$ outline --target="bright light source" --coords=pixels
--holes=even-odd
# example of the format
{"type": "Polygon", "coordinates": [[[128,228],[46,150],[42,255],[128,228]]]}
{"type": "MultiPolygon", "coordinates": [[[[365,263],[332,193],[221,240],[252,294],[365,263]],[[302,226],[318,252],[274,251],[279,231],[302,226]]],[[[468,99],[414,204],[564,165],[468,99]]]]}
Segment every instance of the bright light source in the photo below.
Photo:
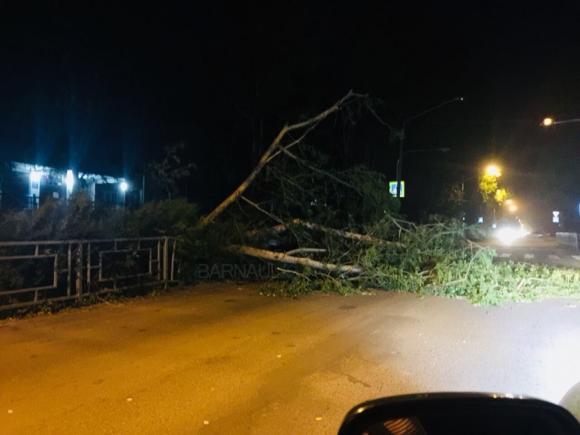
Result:
{"type": "Polygon", "coordinates": [[[32,171],[31,173],[30,171],[29,178],[31,183],[40,183],[42,175],[42,173],[37,171],[32,171]]]}
{"type": "Polygon", "coordinates": [[[516,240],[524,237],[530,233],[522,227],[518,228],[510,227],[500,227],[495,231],[495,236],[502,244],[506,245],[510,245],[516,240]]]}
{"type": "Polygon", "coordinates": [[[485,171],[486,175],[495,177],[499,177],[502,175],[501,170],[501,168],[495,164],[488,164],[490,165],[486,166],[485,171]]]}
{"type": "Polygon", "coordinates": [[[119,188],[121,192],[125,193],[129,188],[129,186],[127,182],[123,180],[119,184],[119,188]]]}
{"type": "Polygon", "coordinates": [[[560,212],[558,211],[553,211],[552,214],[552,222],[555,223],[560,223],[560,212]]]}
{"type": "Polygon", "coordinates": [[[512,199],[506,199],[504,203],[510,213],[515,213],[517,210],[518,212],[518,207],[514,200],[512,199]]]}
{"type": "Polygon", "coordinates": [[[64,180],[66,185],[67,193],[71,193],[74,187],[75,181],[74,174],[73,172],[70,168],[66,173],[65,180],[64,180]]]}
{"type": "Polygon", "coordinates": [[[484,219],[481,215],[479,218],[478,216],[477,223],[478,223],[480,224],[484,222],[484,219]]]}
{"type": "Polygon", "coordinates": [[[544,127],[548,127],[554,124],[554,119],[550,117],[546,117],[542,122],[542,124],[544,127]]]}

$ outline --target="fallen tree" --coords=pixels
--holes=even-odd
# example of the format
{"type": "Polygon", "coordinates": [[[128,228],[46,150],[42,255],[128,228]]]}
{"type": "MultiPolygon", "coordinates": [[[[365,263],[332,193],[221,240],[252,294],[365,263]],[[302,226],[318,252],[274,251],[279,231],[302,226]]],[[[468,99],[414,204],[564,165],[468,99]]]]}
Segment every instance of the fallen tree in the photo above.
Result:
{"type": "Polygon", "coordinates": [[[256,229],[248,231],[246,235],[251,237],[255,237],[265,233],[278,234],[289,231],[292,226],[300,226],[308,229],[338,236],[350,240],[372,244],[376,244],[384,246],[390,246],[396,248],[403,248],[405,245],[399,242],[380,239],[367,234],[363,234],[331,228],[312,222],[306,222],[300,219],[294,218],[287,224],[283,223],[264,229],[256,229]]]}
{"type": "Polygon", "coordinates": [[[333,114],[339,111],[347,104],[356,99],[364,98],[366,96],[349,91],[347,94],[327,109],[312,117],[304,121],[289,125],[285,125],[276,136],[273,141],[263,154],[254,168],[240,185],[217,206],[208,214],[202,218],[201,223],[204,226],[214,221],[219,216],[247,190],[266,165],[282,153],[289,154],[291,148],[303,142],[307,135],[323,121],[333,114]],[[296,131],[302,131],[301,136],[285,144],[282,142],[289,134],[296,131]]]}
{"type": "MultiPolygon", "coordinates": [[[[319,261],[308,258],[298,257],[289,253],[277,252],[246,246],[232,245],[227,248],[230,252],[232,252],[279,263],[297,265],[327,272],[336,272],[346,274],[358,274],[363,270],[359,267],[351,265],[338,265],[319,261]]],[[[300,248],[292,251],[295,252],[326,252],[322,249],[310,248],[300,248]]]]}
{"type": "MultiPolygon", "coordinates": [[[[468,298],[476,303],[496,303],[508,299],[533,299],[547,294],[563,296],[573,294],[580,295],[580,273],[537,266],[526,266],[494,262],[495,253],[472,242],[466,235],[468,229],[460,221],[438,220],[421,225],[405,221],[398,213],[398,202],[389,195],[384,175],[360,166],[345,166],[320,152],[311,140],[315,130],[324,127],[331,130],[337,126],[324,124],[331,116],[350,111],[353,105],[368,109],[373,118],[378,116],[364,95],[349,92],[330,107],[307,120],[284,126],[242,183],[200,221],[199,228],[203,231],[226,224],[228,229],[217,238],[217,249],[239,258],[275,264],[278,274],[272,278],[272,288],[296,295],[315,289],[333,289],[343,293],[368,288],[379,288],[468,298]]],[[[317,139],[331,137],[333,135],[316,135],[317,139]]]]}

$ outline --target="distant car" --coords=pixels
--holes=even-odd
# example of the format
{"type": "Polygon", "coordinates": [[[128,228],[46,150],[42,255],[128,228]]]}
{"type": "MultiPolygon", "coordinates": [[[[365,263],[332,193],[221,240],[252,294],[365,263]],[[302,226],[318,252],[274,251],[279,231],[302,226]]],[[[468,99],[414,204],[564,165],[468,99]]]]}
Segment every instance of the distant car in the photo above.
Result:
{"type": "Polygon", "coordinates": [[[503,244],[508,245],[512,243],[516,240],[526,236],[531,233],[529,229],[523,224],[519,218],[513,218],[503,218],[499,220],[496,227],[494,231],[494,237],[499,240],[503,244]]]}

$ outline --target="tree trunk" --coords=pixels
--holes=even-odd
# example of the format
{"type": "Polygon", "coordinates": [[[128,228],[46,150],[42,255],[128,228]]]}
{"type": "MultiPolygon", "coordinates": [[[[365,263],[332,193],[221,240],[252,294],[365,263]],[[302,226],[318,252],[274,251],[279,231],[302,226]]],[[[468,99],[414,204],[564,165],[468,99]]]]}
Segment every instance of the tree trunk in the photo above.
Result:
{"type": "Polygon", "coordinates": [[[281,224],[262,230],[252,230],[245,234],[251,237],[259,236],[262,233],[279,234],[285,231],[287,231],[290,225],[299,225],[309,229],[335,235],[344,238],[370,244],[375,244],[385,246],[391,246],[397,248],[401,248],[405,246],[403,243],[393,241],[389,241],[363,234],[340,230],[323,226],[319,224],[303,221],[299,219],[294,219],[288,224],[281,224]]]}
{"type": "Polygon", "coordinates": [[[339,265],[317,261],[309,258],[297,257],[286,254],[247,246],[237,245],[230,245],[227,249],[231,252],[280,263],[291,264],[298,265],[328,272],[334,272],[350,274],[357,274],[362,272],[361,267],[350,265],[339,265]]]}
{"type": "Polygon", "coordinates": [[[312,128],[332,114],[336,112],[348,101],[353,98],[363,96],[349,91],[345,96],[326,110],[307,120],[299,123],[284,126],[267,149],[262,155],[258,163],[242,183],[213,210],[207,215],[201,219],[201,225],[204,226],[214,221],[217,217],[243,194],[270,160],[280,154],[282,150],[289,148],[301,142],[312,128]],[[300,138],[284,146],[281,143],[285,136],[291,131],[303,129],[310,127],[300,138]]]}

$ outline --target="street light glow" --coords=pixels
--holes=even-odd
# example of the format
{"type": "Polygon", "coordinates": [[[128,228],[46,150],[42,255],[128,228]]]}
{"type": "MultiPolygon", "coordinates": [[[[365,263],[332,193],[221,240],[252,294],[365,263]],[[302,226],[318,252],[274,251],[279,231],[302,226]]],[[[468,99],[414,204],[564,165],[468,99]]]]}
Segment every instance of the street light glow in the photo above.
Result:
{"type": "Polygon", "coordinates": [[[129,186],[127,182],[123,180],[124,181],[121,181],[119,185],[119,189],[124,193],[128,190],[129,186]]]}
{"type": "Polygon", "coordinates": [[[498,165],[494,164],[489,164],[485,169],[485,174],[489,176],[498,177],[502,176],[501,169],[498,165]]]}
{"type": "Polygon", "coordinates": [[[554,124],[554,119],[550,117],[547,117],[543,119],[542,124],[544,127],[548,127],[554,124]]]}
{"type": "Polygon", "coordinates": [[[514,200],[510,198],[504,201],[504,205],[508,208],[506,209],[511,213],[516,213],[514,212],[518,211],[518,206],[514,200]]]}
{"type": "Polygon", "coordinates": [[[38,171],[31,171],[29,175],[30,182],[35,183],[40,183],[42,175],[42,173],[38,171]]]}
{"type": "Polygon", "coordinates": [[[75,182],[74,172],[70,169],[66,171],[66,175],[64,178],[65,186],[66,184],[67,193],[70,194],[73,190],[75,182]]]}

